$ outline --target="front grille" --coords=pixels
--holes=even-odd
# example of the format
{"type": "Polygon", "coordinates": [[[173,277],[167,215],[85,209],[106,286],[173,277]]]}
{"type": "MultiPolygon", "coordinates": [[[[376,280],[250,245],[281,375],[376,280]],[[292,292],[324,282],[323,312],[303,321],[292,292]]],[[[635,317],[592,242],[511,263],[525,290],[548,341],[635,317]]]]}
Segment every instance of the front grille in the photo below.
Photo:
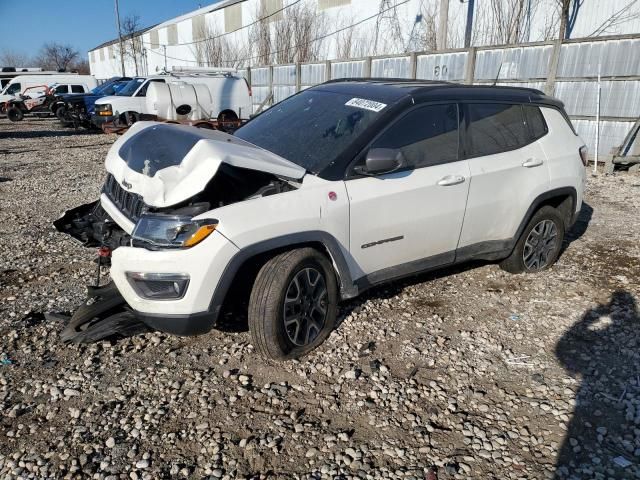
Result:
{"type": "Polygon", "coordinates": [[[111,174],[108,174],[103,189],[103,191],[107,196],[129,220],[136,222],[144,212],[146,207],[140,195],[127,191],[123,188],[120,185],[111,174]]]}

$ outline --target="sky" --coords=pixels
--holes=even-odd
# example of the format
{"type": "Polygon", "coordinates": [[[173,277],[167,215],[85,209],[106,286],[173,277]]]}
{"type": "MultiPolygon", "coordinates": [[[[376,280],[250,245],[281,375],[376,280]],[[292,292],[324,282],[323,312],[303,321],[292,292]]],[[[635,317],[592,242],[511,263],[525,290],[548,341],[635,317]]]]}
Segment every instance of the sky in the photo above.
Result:
{"type": "MultiPolygon", "coordinates": [[[[70,44],[80,51],[81,57],[86,58],[88,50],[102,43],[117,37],[117,30],[115,16],[114,0],[65,0],[61,1],[41,0],[0,0],[0,19],[4,19],[0,32],[0,50],[17,51],[34,57],[44,43],[54,41],[64,44],[70,44]]],[[[216,0],[119,0],[120,16],[121,20],[128,15],[139,15],[141,26],[145,27],[156,24],[216,2],[216,0]]]]}

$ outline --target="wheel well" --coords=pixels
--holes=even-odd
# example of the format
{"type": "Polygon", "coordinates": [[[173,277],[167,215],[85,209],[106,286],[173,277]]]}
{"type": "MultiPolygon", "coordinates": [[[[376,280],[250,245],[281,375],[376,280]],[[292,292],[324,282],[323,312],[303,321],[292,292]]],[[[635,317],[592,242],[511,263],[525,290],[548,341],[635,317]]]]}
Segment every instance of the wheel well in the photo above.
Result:
{"type": "Polygon", "coordinates": [[[539,204],[536,210],[545,206],[551,206],[559,211],[564,221],[566,230],[570,227],[575,208],[575,200],[573,196],[569,194],[563,194],[546,199],[539,204]]]}
{"type": "Polygon", "coordinates": [[[321,242],[306,242],[288,245],[263,252],[258,253],[245,259],[237,270],[225,295],[223,302],[226,308],[240,308],[244,309],[248,305],[248,301],[254,281],[258,273],[267,261],[279,254],[295,249],[310,247],[325,255],[332,265],[339,286],[340,284],[340,278],[334,262],[326,246],[321,242]]]}
{"type": "Polygon", "coordinates": [[[232,110],[231,109],[227,109],[220,112],[217,118],[220,120],[224,119],[226,121],[230,121],[237,120],[238,118],[237,114],[232,110]]]}

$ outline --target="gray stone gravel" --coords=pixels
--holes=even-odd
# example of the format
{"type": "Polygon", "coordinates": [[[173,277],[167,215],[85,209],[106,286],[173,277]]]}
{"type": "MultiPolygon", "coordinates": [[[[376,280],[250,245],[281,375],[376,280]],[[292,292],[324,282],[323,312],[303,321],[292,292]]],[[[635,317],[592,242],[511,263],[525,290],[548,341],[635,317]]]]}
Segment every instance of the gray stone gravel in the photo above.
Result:
{"type": "Polygon", "coordinates": [[[260,359],[254,352],[240,312],[230,313],[238,326],[191,339],[155,333],[83,346],[62,344],[57,337],[63,325],[43,319],[46,311],[72,311],[83,300],[85,284],[95,282],[94,255],[53,230],[51,223],[68,208],[96,199],[104,176],[102,161],[115,136],[79,133],[60,128],[55,121],[30,119],[16,125],[0,120],[0,478],[84,478],[107,479],[205,478],[426,478],[429,467],[437,466],[439,479],[640,478],[640,320],[637,309],[640,268],[640,177],[624,173],[590,178],[585,209],[558,264],[547,273],[513,277],[493,265],[469,265],[380,287],[341,307],[340,325],[321,348],[299,362],[277,363],[260,359]]]}

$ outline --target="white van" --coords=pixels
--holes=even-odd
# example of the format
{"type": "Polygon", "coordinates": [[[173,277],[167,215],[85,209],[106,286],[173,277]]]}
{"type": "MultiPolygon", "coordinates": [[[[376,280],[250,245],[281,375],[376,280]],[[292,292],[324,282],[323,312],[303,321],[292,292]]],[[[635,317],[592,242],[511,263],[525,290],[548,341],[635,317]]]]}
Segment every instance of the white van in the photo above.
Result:
{"type": "Polygon", "coordinates": [[[20,75],[13,78],[0,93],[0,103],[6,102],[14,98],[20,94],[25,94],[31,97],[36,97],[43,94],[46,87],[51,85],[56,84],[56,93],[84,93],[88,92],[97,86],[97,81],[92,75],[82,75],[67,73],[62,74],[42,75],[20,75]]]}
{"type": "Polygon", "coordinates": [[[98,127],[115,120],[124,125],[130,125],[139,120],[152,119],[156,117],[156,112],[148,109],[146,98],[149,85],[154,82],[199,84],[204,85],[209,89],[215,108],[210,112],[213,118],[223,115],[228,120],[248,118],[252,111],[251,91],[245,78],[234,72],[206,73],[181,73],[168,74],[146,77],[137,77],[132,80],[114,96],[104,97],[96,101],[95,113],[91,122],[98,127]]]}

